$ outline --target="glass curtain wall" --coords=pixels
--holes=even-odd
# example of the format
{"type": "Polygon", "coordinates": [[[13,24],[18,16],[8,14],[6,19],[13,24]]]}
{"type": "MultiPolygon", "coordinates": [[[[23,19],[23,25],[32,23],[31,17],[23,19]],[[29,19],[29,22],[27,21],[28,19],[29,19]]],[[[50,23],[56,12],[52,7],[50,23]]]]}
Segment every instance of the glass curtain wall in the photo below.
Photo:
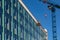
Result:
{"type": "Polygon", "coordinates": [[[38,27],[33,19],[25,9],[19,2],[18,0],[0,0],[0,40],[40,40],[40,34],[41,36],[40,32],[40,28],[38,27]]]}

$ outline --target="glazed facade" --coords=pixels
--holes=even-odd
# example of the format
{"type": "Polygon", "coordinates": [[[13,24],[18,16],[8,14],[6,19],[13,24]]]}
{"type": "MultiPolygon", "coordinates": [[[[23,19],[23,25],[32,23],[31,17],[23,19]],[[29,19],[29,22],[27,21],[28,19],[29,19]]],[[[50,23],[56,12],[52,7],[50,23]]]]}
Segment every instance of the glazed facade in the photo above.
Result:
{"type": "Polygon", "coordinates": [[[0,0],[0,40],[40,40],[41,39],[40,36],[41,35],[40,32],[40,27],[36,25],[35,21],[33,19],[28,13],[24,7],[22,6],[18,0],[0,0]]]}

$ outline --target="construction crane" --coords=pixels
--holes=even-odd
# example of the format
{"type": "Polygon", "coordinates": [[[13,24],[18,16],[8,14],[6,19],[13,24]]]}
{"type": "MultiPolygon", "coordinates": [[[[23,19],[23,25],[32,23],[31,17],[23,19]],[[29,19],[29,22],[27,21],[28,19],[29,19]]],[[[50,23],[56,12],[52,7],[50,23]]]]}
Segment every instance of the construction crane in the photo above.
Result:
{"type": "Polygon", "coordinates": [[[60,6],[49,2],[50,1],[44,0],[38,0],[44,3],[48,4],[48,9],[51,10],[52,14],[51,13],[52,19],[52,30],[53,36],[53,40],[57,40],[57,32],[56,21],[56,14],[55,13],[56,9],[54,8],[56,8],[60,9],[60,6]]]}

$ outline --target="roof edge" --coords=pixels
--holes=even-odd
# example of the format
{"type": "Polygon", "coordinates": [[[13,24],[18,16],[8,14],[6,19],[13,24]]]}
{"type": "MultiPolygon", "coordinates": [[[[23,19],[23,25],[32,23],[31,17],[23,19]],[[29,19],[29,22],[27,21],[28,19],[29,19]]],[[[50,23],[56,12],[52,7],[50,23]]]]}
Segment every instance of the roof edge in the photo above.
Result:
{"type": "Polygon", "coordinates": [[[36,23],[38,27],[39,25],[40,27],[40,24],[35,18],[25,5],[22,1],[23,0],[19,0],[20,3],[25,9],[33,19],[36,23]]]}

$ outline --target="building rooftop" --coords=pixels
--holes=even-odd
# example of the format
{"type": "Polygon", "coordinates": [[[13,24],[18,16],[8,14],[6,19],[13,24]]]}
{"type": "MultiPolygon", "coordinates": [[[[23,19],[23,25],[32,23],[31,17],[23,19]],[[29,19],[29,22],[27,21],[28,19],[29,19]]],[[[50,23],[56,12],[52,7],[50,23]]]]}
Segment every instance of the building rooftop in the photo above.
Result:
{"type": "Polygon", "coordinates": [[[19,0],[20,3],[25,9],[35,22],[37,25],[38,26],[40,26],[40,24],[32,14],[25,5],[22,1],[23,0],[19,0]]]}

